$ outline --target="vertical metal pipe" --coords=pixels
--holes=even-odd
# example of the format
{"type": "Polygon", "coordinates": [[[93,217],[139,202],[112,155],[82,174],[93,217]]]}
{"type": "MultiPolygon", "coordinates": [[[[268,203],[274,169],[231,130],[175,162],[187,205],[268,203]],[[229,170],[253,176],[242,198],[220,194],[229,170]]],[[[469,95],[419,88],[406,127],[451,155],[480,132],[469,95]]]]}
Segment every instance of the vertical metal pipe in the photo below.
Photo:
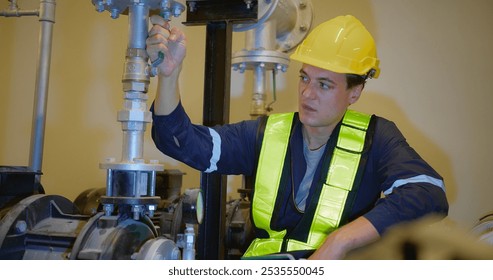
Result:
{"type": "MultiPolygon", "coordinates": [[[[136,160],[134,159],[139,159],[143,158],[143,153],[144,133],[145,129],[141,130],[133,130],[128,127],[128,123],[136,122],[134,121],[130,121],[124,126],[125,128],[123,132],[122,155],[122,161],[126,162],[130,162],[136,160]]],[[[139,126],[142,127],[142,125],[139,126]]]]}
{"type": "Polygon", "coordinates": [[[149,189],[149,196],[155,196],[155,192],[156,178],[156,171],[151,171],[150,174],[150,180],[149,184],[151,187],[149,189]]]}
{"type": "Polygon", "coordinates": [[[148,33],[148,27],[149,7],[148,5],[140,4],[134,4],[129,6],[129,29],[128,48],[146,49],[146,40],[148,33]]]}
{"type": "Polygon", "coordinates": [[[250,111],[250,115],[252,118],[256,118],[259,116],[267,114],[266,107],[267,94],[266,91],[266,73],[265,68],[261,63],[254,67],[253,78],[253,91],[251,104],[250,111]]]}
{"type": "MultiPolygon", "coordinates": [[[[257,27],[246,32],[246,49],[255,52],[255,51],[272,50],[276,49],[276,35],[277,21],[269,19],[261,24],[258,24],[257,27]]],[[[254,119],[259,116],[268,114],[266,101],[267,99],[266,84],[266,72],[265,63],[259,62],[253,66],[253,90],[250,108],[250,116],[254,119]]]]}
{"type": "MultiPolygon", "coordinates": [[[[223,21],[221,22],[211,22],[207,24],[206,31],[206,50],[204,95],[203,114],[203,121],[204,125],[211,126],[229,123],[230,91],[230,82],[232,31],[232,23],[223,21]]],[[[203,223],[199,226],[198,247],[197,254],[199,259],[224,259],[225,251],[224,243],[225,227],[225,211],[227,178],[217,174],[201,173],[201,188],[204,198],[205,217],[203,223]]]]}
{"type": "Polygon", "coordinates": [[[109,196],[113,196],[113,170],[111,169],[107,169],[107,173],[106,190],[106,195],[109,196]]]}
{"type": "Polygon", "coordinates": [[[246,31],[245,41],[245,45],[247,50],[276,50],[276,36],[277,20],[270,19],[260,24],[259,24],[254,28],[246,31]]]}
{"type": "Polygon", "coordinates": [[[265,68],[261,63],[255,67],[253,75],[254,79],[254,85],[253,87],[254,93],[265,94],[266,83],[265,78],[265,68]]]}
{"type": "Polygon", "coordinates": [[[31,137],[30,160],[29,165],[35,172],[41,172],[45,129],[47,103],[50,66],[52,43],[53,25],[55,22],[55,0],[40,0],[40,13],[39,20],[41,24],[38,59],[37,66],[37,73],[35,89],[35,98],[33,107],[33,117],[31,137]]]}
{"type": "Polygon", "coordinates": [[[124,86],[125,94],[125,109],[128,113],[127,117],[123,120],[123,134],[122,161],[134,161],[134,159],[143,157],[144,135],[147,120],[146,117],[130,116],[139,115],[134,112],[142,113],[146,108],[147,95],[145,95],[149,82],[149,78],[145,70],[147,63],[147,56],[145,52],[146,44],[146,39],[148,35],[148,30],[149,6],[142,3],[137,3],[129,6],[129,14],[127,54],[124,72],[124,79],[123,83],[128,85],[124,86]],[[144,86],[137,86],[137,84],[142,85],[144,86]]]}

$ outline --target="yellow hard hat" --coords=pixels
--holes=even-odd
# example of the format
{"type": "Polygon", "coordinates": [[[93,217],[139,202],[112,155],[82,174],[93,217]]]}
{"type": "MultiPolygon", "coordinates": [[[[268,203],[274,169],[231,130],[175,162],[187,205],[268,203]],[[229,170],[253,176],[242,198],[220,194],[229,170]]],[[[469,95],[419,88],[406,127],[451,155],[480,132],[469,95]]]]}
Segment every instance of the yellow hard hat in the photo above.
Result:
{"type": "Polygon", "coordinates": [[[353,16],[348,15],[336,17],[317,26],[296,49],[290,58],[294,60],[334,72],[361,75],[368,75],[368,77],[377,78],[380,72],[374,39],[361,22],[353,16]]]}

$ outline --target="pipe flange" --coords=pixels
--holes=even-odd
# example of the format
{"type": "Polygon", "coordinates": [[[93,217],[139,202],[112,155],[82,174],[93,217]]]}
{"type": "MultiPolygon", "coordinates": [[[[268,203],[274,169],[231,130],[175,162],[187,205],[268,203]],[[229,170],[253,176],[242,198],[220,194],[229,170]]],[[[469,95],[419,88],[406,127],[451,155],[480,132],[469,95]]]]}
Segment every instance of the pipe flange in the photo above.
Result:
{"type": "Polygon", "coordinates": [[[137,161],[133,162],[121,162],[117,163],[115,162],[111,162],[111,160],[107,161],[109,162],[104,163],[100,163],[100,169],[108,169],[124,171],[140,171],[144,172],[157,171],[163,171],[164,169],[164,165],[157,163],[146,163],[137,161]]]}
{"type": "Polygon", "coordinates": [[[289,58],[287,54],[276,51],[268,50],[253,50],[251,51],[240,51],[236,52],[232,58],[231,62],[234,69],[247,70],[251,70],[257,66],[262,63],[266,70],[270,70],[274,69],[281,70],[282,67],[286,67],[289,63],[289,58]]]}
{"type": "Polygon", "coordinates": [[[159,10],[161,15],[165,18],[169,20],[171,16],[178,17],[185,11],[185,6],[177,1],[169,0],[171,1],[161,0],[92,0],[92,3],[95,7],[98,12],[108,11],[114,19],[118,18],[120,14],[128,15],[128,7],[136,4],[143,5],[147,5],[150,10],[159,10]]]}
{"type": "Polygon", "coordinates": [[[313,11],[311,1],[307,0],[287,0],[293,2],[293,4],[297,6],[296,13],[296,21],[295,25],[292,30],[288,33],[276,38],[278,46],[278,51],[288,52],[295,48],[299,44],[303,41],[303,39],[307,36],[312,24],[313,16],[313,11]]]}
{"type": "Polygon", "coordinates": [[[101,196],[100,201],[103,204],[115,204],[136,205],[158,205],[160,201],[160,197],[155,196],[149,197],[125,197],[101,196]]]}

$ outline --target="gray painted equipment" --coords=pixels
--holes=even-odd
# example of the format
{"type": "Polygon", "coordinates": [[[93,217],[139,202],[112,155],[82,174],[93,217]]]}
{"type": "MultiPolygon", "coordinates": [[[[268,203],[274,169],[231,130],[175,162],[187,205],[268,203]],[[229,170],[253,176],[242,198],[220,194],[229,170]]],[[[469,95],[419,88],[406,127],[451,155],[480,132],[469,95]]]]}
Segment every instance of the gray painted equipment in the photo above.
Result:
{"type": "MultiPolygon", "coordinates": [[[[157,173],[164,171],[164,166],[155,160],[147,162],[143,159],[143,141],[146,124],[151,121],[151,116],[146,106],[147,92],[151,74],[156,72],[149,63],[145,47],[145,41],[147,37],[149,16],[150,12],[159,13],[168,20],[172,16],[179,16],[184,10],[184,6],[176,1],[160,0],[92,0],[93,4],[99,12],[109,11],[112,18],[117,19],[121,13],[129,16],[129,35],[123,75],[124,108],[118,112],[118,121],[122,123],[123,139],[122,156],[120,162],[112,157],[99,166],[107,171],[106,195],[97,195],[102,192],[90,192],[102,205],[102,209],[89,203],[90,213],[82,213],[75,204],[63,197],[55,195],[33,194],[26,197],[16,204],[0,209],[0,259],[179,259],[183,256],[188,259],[194,259],[195,232],[194,227],[201,219],[190,220],[190,210],[202,205],[200,190],[188,190],[181,196],[166,205],[166,210],[172,219],[178,230],[185,229],[185,234],[176,233],[172,237],[161,229],[166,227],[154,218],[156,211],[163,212],[162,197],[156,195],[156,187],[157,173]],[[188,214],[184,219],[183,215],[185,209],[188,214]],[[199,203],[191,208],[191,203],[199,203]]],[[[38,69],[37,96],[41,96],[35,104],[35,120],[33,132],[35,144],[33,150],[37,150],[31,161],[33,171],[28,175],[38,175],[37,171],[41,171],[41,154],[37,149],[43,145],[42,141],[46,103],[47,74],[49,69],[49,49],[51,49],[51,25],[54,21],[55,0],[41,0],[39,15],[42,22],[42,34],[41,45],[40,59],[38,69]]],[[[16,188],[16,184],[12,178],[16,178],[17,172],[2,172],[2,187],[16,188]]],[[[17,9],[16,1],[12,0],[9,9],[0,14],[6,16],[17,16],[25,14],[17,9]]]]}

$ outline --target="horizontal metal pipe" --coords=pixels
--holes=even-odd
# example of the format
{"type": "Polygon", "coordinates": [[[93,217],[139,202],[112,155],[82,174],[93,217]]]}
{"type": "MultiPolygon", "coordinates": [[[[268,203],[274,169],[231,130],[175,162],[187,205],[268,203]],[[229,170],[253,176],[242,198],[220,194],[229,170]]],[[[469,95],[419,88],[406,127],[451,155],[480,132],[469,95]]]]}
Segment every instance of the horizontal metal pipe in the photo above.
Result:
{"type": "Polygon", "coordinates": [[[8,17],[12,17],[31,16],[39,16],[39,10],[20,10],[14,9],[16,10],[6,10],[0,11],[0,16],[8,17]]]}

